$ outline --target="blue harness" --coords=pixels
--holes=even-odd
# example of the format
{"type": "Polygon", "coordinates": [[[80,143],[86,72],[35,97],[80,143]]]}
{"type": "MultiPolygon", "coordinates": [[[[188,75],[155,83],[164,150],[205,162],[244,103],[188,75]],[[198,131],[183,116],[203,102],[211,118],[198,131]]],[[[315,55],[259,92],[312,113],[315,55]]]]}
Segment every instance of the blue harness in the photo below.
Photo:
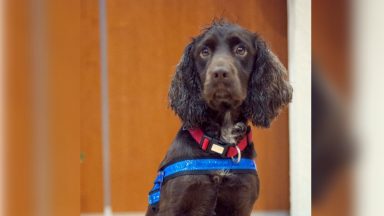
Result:
{"type": "Polygon", "coordinates": [[[154,186],[149,193],[148,201],[150,206],[155,206],[160,200],[160,193],[162,184],[166,181],[174,177],[185,175],[192,175],[207,174],[212,173],[216,171],[227,171],[233,173],[255,173],[257,169],[255,162],[251,159],[243,158],[237,163],[230,159],[205,158],[203,159],[196,159],[184,160],[173,163],[166,166],[160,169],[156,178],[154,182],[154,186]]]}

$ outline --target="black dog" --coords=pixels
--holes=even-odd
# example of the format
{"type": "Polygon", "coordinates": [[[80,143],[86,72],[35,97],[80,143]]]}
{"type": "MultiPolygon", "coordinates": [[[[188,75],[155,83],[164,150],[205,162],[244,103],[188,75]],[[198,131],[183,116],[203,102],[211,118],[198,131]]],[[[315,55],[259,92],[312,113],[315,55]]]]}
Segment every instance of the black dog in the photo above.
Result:
{"type": "MultiPolygon", "coordinates": [[[[182,128],[177,135],[163,161],[160,167],[186,158],[219,157],[215,152],[203,151],[187,130],[191,128],[199,128],[207,135],[227,143],[235,144],[247,134],[247,120],[251,121],[253,125],[261,127],[269,127],[271,122],[278,114],[280,109],[291,101],[292,93],[292,88],[286,80],[286,70],[276,57],[268,48],[265,42],[256,34],[252,33],[237,25],[222,21],[217,21],[207,28],[187,46],[174,76],[169,93],[169,105],[182,120],[182,128]]],[[[146,215],[157,215],[178,216],[182,215],[199,216],[220,215],[249,216],[259,193],[259,182],[257,173],[231,173],[223,170],[214,173],[201,175],[185,175],[170,179],[161,186],[161,198],[157,209],[149,207],[146,215]]],[[[255,154],[252,142],[241,153],[242,158],[254,158],[255,154]]]]}

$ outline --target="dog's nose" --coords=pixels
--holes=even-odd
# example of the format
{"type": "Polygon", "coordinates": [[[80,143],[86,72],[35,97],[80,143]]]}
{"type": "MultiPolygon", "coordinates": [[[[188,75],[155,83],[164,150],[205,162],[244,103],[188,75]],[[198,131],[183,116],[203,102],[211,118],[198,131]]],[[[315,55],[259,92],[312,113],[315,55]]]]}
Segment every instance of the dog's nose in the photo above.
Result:
{"type": "Polygon", "coordinates": [[[229,74],[227,70],[222,68],[214,70],[212,76],[214,77],[212,78],[219,79],[224,79],[228,78],[228,74],[229,74]]]}

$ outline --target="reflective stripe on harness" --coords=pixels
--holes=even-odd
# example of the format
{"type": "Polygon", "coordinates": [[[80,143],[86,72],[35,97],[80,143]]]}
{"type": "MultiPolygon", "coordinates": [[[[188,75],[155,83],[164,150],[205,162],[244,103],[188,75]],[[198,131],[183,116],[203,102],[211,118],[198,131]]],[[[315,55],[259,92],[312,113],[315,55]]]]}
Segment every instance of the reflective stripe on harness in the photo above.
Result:
{"type": "Polygon", "coordinates": [[[232,159],[210,159],[198,159],[184,160],[173,163],[166,166],[163,169],[159,171],[157,176],[154,182],[154,186],[149,193],[148,201],[150,206],[156,205],[160,200],[160,193],[162,184],[167,180],[174,177],[183,175],[204,174],[208,174],[217,171],[226,171],[234,173],[255,173],[257,169],[255,163],[252,159],[248,159],[244,158],[238,163],[232,161],[232,159]]]}

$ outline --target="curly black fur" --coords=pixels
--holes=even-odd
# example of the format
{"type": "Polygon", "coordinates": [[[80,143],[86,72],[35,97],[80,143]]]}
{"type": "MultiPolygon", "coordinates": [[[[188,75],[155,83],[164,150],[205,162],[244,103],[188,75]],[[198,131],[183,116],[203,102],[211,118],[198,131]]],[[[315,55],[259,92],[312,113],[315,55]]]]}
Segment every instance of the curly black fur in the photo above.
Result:
{"type": "Polygon", "coordinates": [[[269,127],[271,122],[278,114],[280,109],[291,101],[292,97],[292,88],[286,79],[286,70],[274,54],[269,49],[264,41],[257,35],[255,35],[255,45],[257,53],[255,59],[254,68],[248,86],[248,93],[243,105],[243,111],[246,118],[251,120],[254,126],[269,127]]]}
{"type": "MultiPolygon", "coordinates": [[[[256,51],[254,62],[253,71],[249,79],[247,96],[243,104],[241,113],[245,119],[250,119],[253,125],[263,127],[269,127],[272,121],[278,114],[280,109],[291,101],[292,97],[292,88],[286,79],[286,70],[275,55],[271,52],[266,44],[260,36],[254,33],[254,44],[256,51]]],[[[214,23],[195,39],[186,47],[182,58],[177,67],[169,92],[169,105],[180,118],[183,122],[184,127],[198,127],[210,120],[212,112],[202,98],[201,94],[202,90],[202,85],[196,70],[194,59],[192,55],[195,43],[205,34],[210,31],[215,31],[215,27],[220,26],[231,26],[231,24],[220,21],[214,23]]]]}
{"type": "Polygon", "coordinates": [[[169,96],[169,104],[176,114],[180,117],[183,122],[185,128],[188,128],[201,125],[205,123],[207,118],[207,114],[208,108],[207,104],[203,100],[201,94],[202,86],[197,73],[195,69],[192,53],[194,45],[194,41],[186,47],[183,55],[181,60],[177,66],[175,75],[172,81],[168,96],[169,96]]]}

